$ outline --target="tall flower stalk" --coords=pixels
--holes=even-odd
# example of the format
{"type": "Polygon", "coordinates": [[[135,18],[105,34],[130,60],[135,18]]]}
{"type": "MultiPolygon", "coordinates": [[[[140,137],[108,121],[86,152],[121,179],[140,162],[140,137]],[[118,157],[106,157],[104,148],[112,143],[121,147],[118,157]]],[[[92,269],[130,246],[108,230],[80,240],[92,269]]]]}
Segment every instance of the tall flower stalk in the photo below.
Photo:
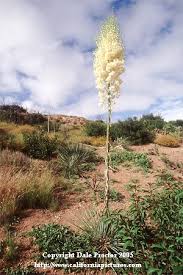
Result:
{"type": "Polygon", "coordinates": [[[109,207],[109,198],[110,188],[109,184],[110,178],[109,174],[110,162],[110,131],[112,111],[113,106],[120,94],[120,86],[122,82],[120,77],[124,70],[124,50],[120,34],[119,26],[117,20],[115,16],[110,16],[103,24],[96,40],[96,49],[94,53],[94,72],[96,79],[97,88],[99,93],[99,97],[100,105],[102,105],[107,113],[106,143],[105,174],[105,210],[108,211],[109,207]]]}

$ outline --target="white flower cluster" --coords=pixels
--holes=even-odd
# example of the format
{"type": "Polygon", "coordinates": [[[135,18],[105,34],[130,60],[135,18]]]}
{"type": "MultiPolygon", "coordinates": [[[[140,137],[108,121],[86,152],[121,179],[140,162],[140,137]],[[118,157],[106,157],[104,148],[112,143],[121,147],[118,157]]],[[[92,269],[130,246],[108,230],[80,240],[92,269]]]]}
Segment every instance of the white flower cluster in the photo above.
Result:
{"type": "Polygon", "coordinates": [[[120,76],[123,71],[124,73],[124,50],[120,36],[119,26],[118,26],[116,18],[112,16],[107,19],[102,28],[98,38],[96,42],[97,47],[94,53],[94,71],[96,78],[97,87],[99,94],[100,104],[104,106],[108,105],[109,102],[111,106],[115,103],[115,99],[120,95],[120,88],[121,82],[120,76]]]}

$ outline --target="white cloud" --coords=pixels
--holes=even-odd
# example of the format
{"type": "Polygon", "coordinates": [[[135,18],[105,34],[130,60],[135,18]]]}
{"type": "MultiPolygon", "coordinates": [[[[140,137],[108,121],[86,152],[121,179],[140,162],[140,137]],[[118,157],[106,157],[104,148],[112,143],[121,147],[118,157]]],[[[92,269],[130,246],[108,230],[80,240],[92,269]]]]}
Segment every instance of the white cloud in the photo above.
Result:
{"type": "Polygon", "coordinates": [[[164,100],[157,106],[153,108],[153,112],[161,114],[161,115],[166,121],[173,120],[182,119],[183,115],[183,103],[181,98],[171,97],[170,97],[166,99],[166,101],[164,100]]]}
{"type": "Polygon", "coordinates": [[[175,107],[175,108],[164,111],[161,112],[162,117],[167,121],[174,120],[182,119],[183,117],[183,107],[175,107]]]}
{"type": "MultiPolygon", "coordinates": [[[[98,18],[107,16],[110,11],[111,0],[85,0],[79,1],[69,0],[65,1],[53,0],[0,0],[0,61],[0,95],[16,98],[19,93],[24,105],[32,109],[88,116],[100,114],[102,110],[98,107],[97,93],[92,68],[92,53],[82,51],[94,46],[96,34],[101,22],[98,18]],[[24,91],[29,91],[29,97],[23,97],[24,91]]],[[[115,112],[136,111],[146,111],[161,98],[165,101],[173,95],[181,99],[183,87],[183,66],[181,58],[183,54],[183,20],[182,16],[183,4],[181,0],[174,1],[170,0],[136,0],[132,5],[124,6],[117,13],[120,23],[127,55],[126,66],[126,71],[123,77],[122,94],[115,108],[115,112]]],[[[163,110],[165,118],[175,117],[175,113],[163,110]]],[[[181,117],[181,105],[179,109],[181,117]]]]}

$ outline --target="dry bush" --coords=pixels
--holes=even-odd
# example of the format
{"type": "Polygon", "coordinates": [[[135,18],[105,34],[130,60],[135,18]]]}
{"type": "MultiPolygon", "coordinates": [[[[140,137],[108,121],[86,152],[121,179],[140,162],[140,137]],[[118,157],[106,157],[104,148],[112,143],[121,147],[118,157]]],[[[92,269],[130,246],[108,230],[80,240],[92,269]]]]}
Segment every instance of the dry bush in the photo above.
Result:
{"type": "Polygon", "coordinates": [[[0,151],[0,166],[15,166],[13,167],[17,170],[24,170],[24,171],[29,169],[31,165],[31,159],[27,157],[27,156],[20,152],[16,151],[16,152],[15,152],[7,149],[0,151]]]}
{"type": "Polygon", "coordinates": [[[12,178],[10,173],[8,175],[2,172],[0,172],[0,224],[6,221],[14,215],[15,215],[17,208],[17,203],[16,203],[18,195],[18,191],[11,181],[12,178]]]}
{"type": "Polygon", "coordinates": [[[18,151],[22,151],[24,146],[23,143],[23,134],[26,133],[31,133],[35,129],[33,126],[29,125],[17,125],[13,123],[1,122],[0,123],[0,148],[3,149],[7,148],[18,151]]]}
{"type": "Polygon", "coordinates": [[[15,126],[17,127],[13,130],[14,134],[30,133],[32,133],[35,129],[36,128],[30,125],[27,124],[23,125],[15,126]]]}
{"type": "Polygon", "coordinates": [[[49,170],[43,169],[43,172],[37,171],[37,167],[32,167],[28,172],[24,173],[21,171],[15,172],[13,166],[12,168],[0,170],[0,222],[2,223],[12,218],[16,213],[22,209],[31,208],[44,208],[48,207],[53,200],[54,180],[49,170]]]}
{"type": "Polygon", "coordinates": [[[171,147],[179,147],[180,143],[179,145],[179,140],[175,137],[169,134],[158,134],[155,139],[154,142],[154,143],[162,146],[171,147]]]}
{"type": "Polygon", "coordinates": [[[83,143],[94,146],[105,146],[106,142],[106,138],[102,136],[96,137],[92,136],[90,137],[85,137],[82,139],[82,143],[83,143]]]}
{"type": "Polygon", "coordinates": [[[0,128],[7,132],[7,133],[12,134],[16,136],[25,132],[28,133],[30,133],[35,130],[35,127],[30,125],[24,124],[26,125],[19,125],[12,123],[4,122],[0,122],[0,128]]]}

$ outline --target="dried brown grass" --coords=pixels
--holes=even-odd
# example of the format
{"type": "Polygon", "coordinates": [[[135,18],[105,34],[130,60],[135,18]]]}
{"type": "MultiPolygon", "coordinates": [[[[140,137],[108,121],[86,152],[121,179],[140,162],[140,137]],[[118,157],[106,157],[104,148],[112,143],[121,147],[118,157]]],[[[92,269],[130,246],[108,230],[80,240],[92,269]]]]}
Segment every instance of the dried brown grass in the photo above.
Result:
{"type": "Polygon", "coordinates": [[[9,220],[21,210],[28,208],[44,208],[48,207],[53,200],[54,183],[54,179],[49,170],[46,168],[40,171],[36,165],[32,165],[30,170],[26,171],[20,170],[17,173],[16,167],[13,166],[0,169],[0,224],[9,220]]]}

